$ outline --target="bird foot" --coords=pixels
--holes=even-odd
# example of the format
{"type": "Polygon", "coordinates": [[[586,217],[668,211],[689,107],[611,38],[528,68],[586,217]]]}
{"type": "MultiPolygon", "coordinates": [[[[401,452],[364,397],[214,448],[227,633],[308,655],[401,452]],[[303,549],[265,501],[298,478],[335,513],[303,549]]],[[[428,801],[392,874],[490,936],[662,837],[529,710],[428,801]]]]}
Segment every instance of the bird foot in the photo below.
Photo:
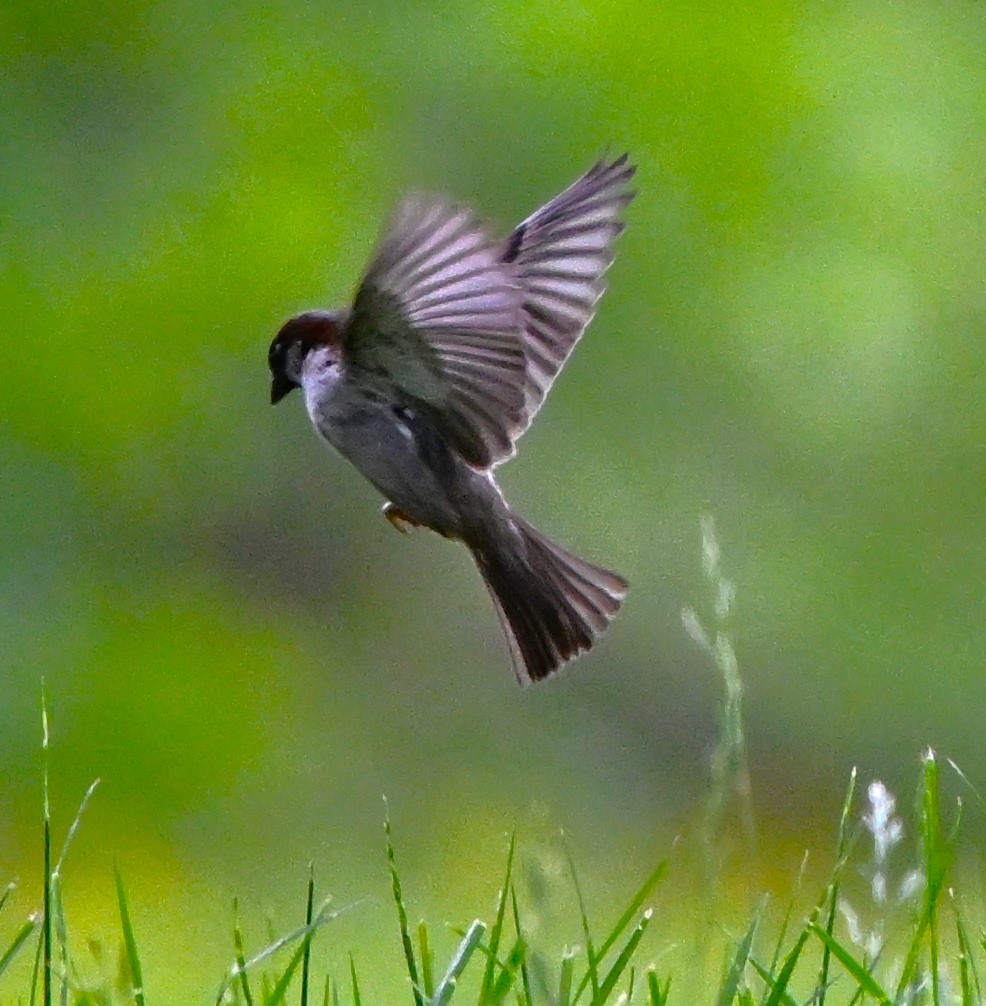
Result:
{"type": "Polygon", "coordinates": [[[414,529],[422,526],[399,508],[392,503],[389,502],[383,505],[382,512],[383,516],[400,532],[404,534],[410,533],[414,529]]]}

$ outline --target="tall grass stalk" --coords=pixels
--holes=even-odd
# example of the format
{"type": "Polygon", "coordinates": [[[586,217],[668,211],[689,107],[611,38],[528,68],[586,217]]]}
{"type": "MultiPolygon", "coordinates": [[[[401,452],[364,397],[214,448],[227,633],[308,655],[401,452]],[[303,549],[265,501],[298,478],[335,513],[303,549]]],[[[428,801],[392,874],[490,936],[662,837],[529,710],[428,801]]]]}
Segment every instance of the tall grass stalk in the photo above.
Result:
{"type": "Polygon", "coordinates": [[[749,854],[754,857],[757,847],[757,833],[742,711],[743,685],[731,634],[731,619],[735,598],[735,586],[725,577],[721,564],[721,553],[713,518],[707,515],[701,519],[702,568],[710,589],[709,628],[695,609],[686,607],[682,612],[682,622],[690,637],[712,660],[722,677],[724,692],[720,721],[720,735],[711,759],[711,788],[704,818],[703,840],[710,864],[716,863],[722,826],[732,797],[736,799],[749,854]]]}

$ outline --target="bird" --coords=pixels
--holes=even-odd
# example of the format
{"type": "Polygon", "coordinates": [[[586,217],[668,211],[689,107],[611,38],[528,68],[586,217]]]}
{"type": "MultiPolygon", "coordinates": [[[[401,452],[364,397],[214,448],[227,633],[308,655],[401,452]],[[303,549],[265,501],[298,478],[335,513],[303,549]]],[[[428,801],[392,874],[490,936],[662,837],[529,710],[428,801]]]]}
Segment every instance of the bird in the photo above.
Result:
{"type": "Polygon", "coordinates": [[[339,310],[310,310],[290,318],[273,338],[268,355],[272,405],[300,388],[314,429],[384,495],[383,515],[400,531],[426,527],[468,547],[494,603],[509,646],[514,674],[522,686],[543,680],[592,646],[616,615],[629,586],[622,576],[579,557],[555,543],[508,506],[495,478],[496,467],[510,458],[596,311],[616,239],[624,228],[623,213],[636,194],[628,187],[637,169],[626,155],[600,160],[564,190],[520,223],[505,240],[494,238],[473,211],[443,197],[415,194],[400,202],[385,227],[349,307],[339,310]]]}

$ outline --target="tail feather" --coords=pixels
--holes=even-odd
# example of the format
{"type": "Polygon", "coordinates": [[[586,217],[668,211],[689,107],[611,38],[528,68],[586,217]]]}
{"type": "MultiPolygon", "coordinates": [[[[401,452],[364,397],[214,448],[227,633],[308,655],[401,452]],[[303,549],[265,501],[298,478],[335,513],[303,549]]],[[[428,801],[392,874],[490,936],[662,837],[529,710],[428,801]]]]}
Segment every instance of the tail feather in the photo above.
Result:
{"type": "Polygon", "coordinates": [[[473,555],[495,604],[510,647],[516,676],[522,685],[541,680],[593,645],[618,611],[627,589],[627,582],[617,574],[579,558],[553,542],[521,519],[514,518],[515,536],[496,535],[472,547],[473,555]]]}

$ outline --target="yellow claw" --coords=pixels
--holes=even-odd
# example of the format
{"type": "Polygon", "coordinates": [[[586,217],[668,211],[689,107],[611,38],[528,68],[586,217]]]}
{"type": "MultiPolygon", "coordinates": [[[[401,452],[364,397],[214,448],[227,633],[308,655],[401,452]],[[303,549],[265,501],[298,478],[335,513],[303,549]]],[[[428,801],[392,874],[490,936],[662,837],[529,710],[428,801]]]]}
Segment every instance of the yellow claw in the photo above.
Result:
{"type": "Polygon", "coordinates": [[[403,511],[392,503],[387,502],[383,507],[382,512],[383,516],[400,532],[404,534],[410,533],[413,529],[423,526],[411,518],[403,511]]]}

